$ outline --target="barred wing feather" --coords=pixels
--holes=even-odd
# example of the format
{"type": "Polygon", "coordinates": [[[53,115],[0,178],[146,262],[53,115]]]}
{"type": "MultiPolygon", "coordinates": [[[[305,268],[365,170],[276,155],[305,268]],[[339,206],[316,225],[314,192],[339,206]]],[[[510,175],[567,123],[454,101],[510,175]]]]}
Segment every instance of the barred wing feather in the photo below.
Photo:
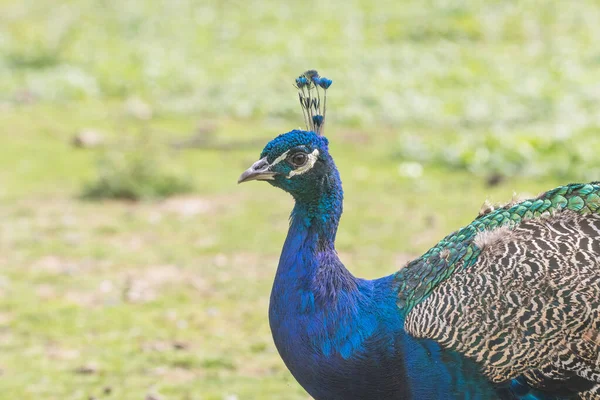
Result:
{"type": "MultiPolygon", "coordinates": [[[[483,373],[491,380],[499,383],[517,379],[524,380],[530,387],[555,393],[580,392],[583,399],[600,399],[598,387],[600,383],[600,213],[560,207],[534,218],[524,219],[514,224],[501,224],[493,229],[479,230],[461,244],[475,248],[476,259],[466,267],[461,259],[456,260],[455,272],[439,283],[406,313],[405,330],[416,337],[433,339],[445,347],[458,351],[475,360],[482,366],[483,373]]],[[[598,185],[593,185],[593,194],[599,190],[598,185]]],[[[511,210],[519,205],[511,205],[511,210]]]]}

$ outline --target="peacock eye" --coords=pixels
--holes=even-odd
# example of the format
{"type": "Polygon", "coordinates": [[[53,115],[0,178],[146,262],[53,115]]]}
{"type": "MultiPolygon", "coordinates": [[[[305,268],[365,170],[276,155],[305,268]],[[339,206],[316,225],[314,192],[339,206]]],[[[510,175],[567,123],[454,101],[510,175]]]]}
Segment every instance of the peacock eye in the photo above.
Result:
{"type": "Polygon", "coordinates": [[[295,167],[299,167],[303,166],[306,162],[308,158],[306,153],[300,152],[298,152],[291,157],[291,162],[295,167]]]}

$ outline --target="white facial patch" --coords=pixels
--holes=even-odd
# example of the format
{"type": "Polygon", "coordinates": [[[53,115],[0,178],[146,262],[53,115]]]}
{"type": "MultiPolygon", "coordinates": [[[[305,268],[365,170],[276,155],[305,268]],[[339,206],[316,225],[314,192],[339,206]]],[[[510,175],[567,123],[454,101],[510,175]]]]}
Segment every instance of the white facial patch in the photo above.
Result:
{"type": "Polygon", "coordinates": [[[271,164],[271,166],[274,166],[280,162],[286,159],[287,156],[289,152],[289,150],[288,150],[275,159],[271,164]]]}
{"type": "MultiPolygon", "coordinates": [[[[308,171],[312,168],[316,162],[320,153],[318,149],[314,149],[313,152],[307,155],[307,162],[302,166],[296,169],[291,171],[286,178],[290,178],[296,175],[302,174],[308,171]]],[[[290,150],[284,152],[271,163],[271,168],[287,158],[288,154],[290,150]]]]}
{"type": "Polygon", "coordinates": [[[300,175],[312,169],[317,160],[320,153],[318,149],[315,149],[313,152],[307,155],[308,159],[306,163],[302,166],[294,170],[291,170],[287,177],[288,179],[296,175],[300,175]]]}

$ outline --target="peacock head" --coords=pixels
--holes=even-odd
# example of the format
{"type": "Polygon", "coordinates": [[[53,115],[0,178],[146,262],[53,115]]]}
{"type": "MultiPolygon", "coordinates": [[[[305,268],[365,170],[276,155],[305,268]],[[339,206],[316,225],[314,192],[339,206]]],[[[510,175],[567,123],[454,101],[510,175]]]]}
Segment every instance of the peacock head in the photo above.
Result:
{"type": "Polygon", "coordinates": [[[296,198],[310,197],[317,193],[329,183],[340,181],[333,161],[328,151],[328,140],[322,135],[325,121],[327,90],[332,83],[329,79],[319,76],[315,70],[309,70],[296,79],[296,84],[307,130],[294,130],[280,135],[268,143],[261,153],[260,158],[240,176],[238,183],[254,180],[263,180],[290,193],[296,198]]]}
{"type": "Polygon", "coordinates": [[[290,193],[296,197],[315,190],[315,184],[330,176],[335,169],[332,159],[328,151],[328,140],[312,131],[295,130],[280,135],[268,143],[260,155],[260,159],[256,162],[240,176],[238,183],[254,180],[263,180],[290,193]]]}

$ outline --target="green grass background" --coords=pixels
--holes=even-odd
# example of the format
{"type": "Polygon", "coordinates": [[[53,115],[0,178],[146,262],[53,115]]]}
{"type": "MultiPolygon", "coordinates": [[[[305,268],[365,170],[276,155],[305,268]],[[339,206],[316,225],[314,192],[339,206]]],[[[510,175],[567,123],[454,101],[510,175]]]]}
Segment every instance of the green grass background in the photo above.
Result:
{"type": "Polygon", "coordinates": [[[446,234],[474,218],[484,200],[509,201],[514,191],[526,197],[564,182],[600,179],[600,46],[600,4],[596,1],[485,1],[479,0],[280,2],[271,1],[111,0],[0,0],[0,399],[199,399],[203,400],[308,399],[281,362],[272,343],[267,322],[268,296],[292,203],[291,198],[263,183],[236,186],[237,176],[256,159],[264,143],[277,134],[301,126],[302,120],[292,85],[294,76],[312,67],[334,80],[328,99],[328,137],[344,182],[346,202],[337,245],[343,261],[357,275],[372,278],[392,273],[446,234]],[[162,150],[161,161],[194,184],[193,192],[163,200],[132,201],[83,201],[80,193],[98,174],[97,160],[141,136],[162,150]],[[72,136],[86,128],[103,133],[107,141],[102,149],[81,150],[71,146],[72,136]],[[198,149],[172,150],[169,143],[202,134],[206,145],[198,149]],[[499,185],[486,184],[492,176],[505,177],[499,185]]]}

